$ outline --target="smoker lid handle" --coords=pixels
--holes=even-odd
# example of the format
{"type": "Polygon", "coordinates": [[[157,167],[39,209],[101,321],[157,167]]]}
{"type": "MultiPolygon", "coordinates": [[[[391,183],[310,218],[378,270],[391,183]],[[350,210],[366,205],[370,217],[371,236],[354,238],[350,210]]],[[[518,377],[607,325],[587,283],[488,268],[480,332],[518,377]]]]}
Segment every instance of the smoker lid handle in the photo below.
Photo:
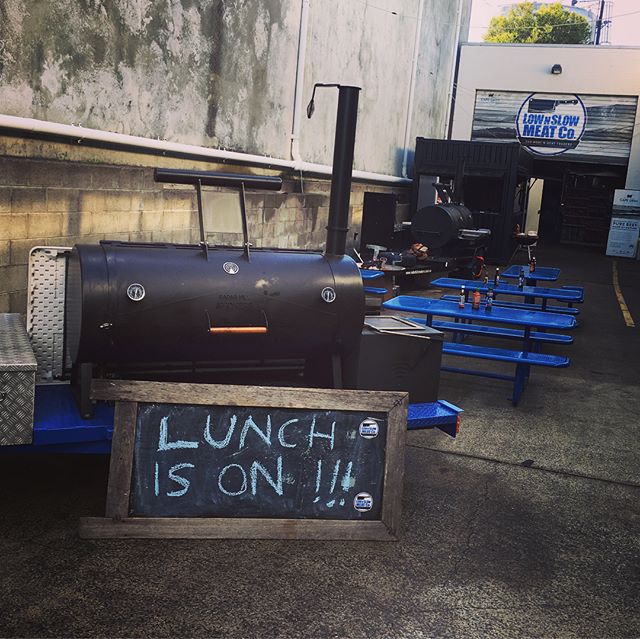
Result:
{"type": "Polygon", "coordinates": [[[258,189],[265,190],[281,190],[283,182],[279,176],[259,176],[255,175],[192,170],[156,168],[154,172],[154,178],[156,182],[187,184],[195,185],[199,182],[203,186],[216,186],[232,188],[258,189]]]}
{"type": "Polygon", "coordinates": [[[266,326],[247,326],[243,327],[209,327],[209,333],[213,335],[224,334],[267,334],[268,330],[266,326]]]}

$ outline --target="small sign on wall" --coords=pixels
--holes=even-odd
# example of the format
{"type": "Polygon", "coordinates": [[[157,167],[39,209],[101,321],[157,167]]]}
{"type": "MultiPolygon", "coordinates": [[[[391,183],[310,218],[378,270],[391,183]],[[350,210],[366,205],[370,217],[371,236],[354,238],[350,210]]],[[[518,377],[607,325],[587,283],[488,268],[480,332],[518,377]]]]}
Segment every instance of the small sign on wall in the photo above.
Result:
{"type": "Polygon", "coordinates": [[[640,232],[640,217],[612,217],[607,246],[606,252],[606,256],[627,257],[631,258],[635,257],[638,244],[638,240],[640,232]]]}
{"type": "Polygon", "coordinates": [[[640,190],[622,189],[616,189],[614,192],[613,208],[621,213],[640,215],[640,190]]]}

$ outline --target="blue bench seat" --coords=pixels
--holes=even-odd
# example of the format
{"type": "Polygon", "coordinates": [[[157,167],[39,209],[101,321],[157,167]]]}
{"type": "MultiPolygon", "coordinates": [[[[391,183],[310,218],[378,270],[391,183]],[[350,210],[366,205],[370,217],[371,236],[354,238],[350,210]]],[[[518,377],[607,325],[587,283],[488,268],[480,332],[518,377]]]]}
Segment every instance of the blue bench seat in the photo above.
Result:
{"type": "Polygon", "coordinates": [[[455,438],[459,430],[460,422],[460,414],[464,411],[460,408],[444,400],[439,400],[435,402],[425,403],[409,404],[407,420],[407,426],[408,430],[426,429],[437,428],[449,435],[455,438]]]}
{"type": "Polygon", "coordinates": [[[441,370],[450,372],[474,375],[513,382],[511,401],[516,406],[528,381],[531,366],[543,366],[555,368],[563,368],[569,366],[570,362],[569,357],[533,352],[528,352],[453,342],[444,342],[442,353],[448,355],[511,363],[516,365],[514,376],[495,372],[481,371],[442,365],[441,370]]]}
{"type": "Polygon", "coordinates": [[[388,293],[388,291],[386,288],[378,287],[364,286],[364,292],[370,294],[380,295],[384,295],[388,293]]]}
{"type": "MultiPolygon", "coordinates": [[[[494,300],[493,305],[497,306],[522,310],[542,310],[540,305],[536,304],[503,301],[501,300],[494,300]]],[[[561,313],[573,315],[578,315],[581,311],[576,308],[568,306],[557,306],[548,306],[545,308],[545,312],[561,313]]],[[[441,300],[452,301],[457,301],[460,299],[460,295],[449,294],[441,296],[441,300]]]]}
{"type": "MultiPolygon", "coordinates": [[[[500,326],[489,326],[485,325],[456,322],[433,320],[432,327],[448,332],[453,332],[477,335],[483,335],[489,337],[497,337],[523,340],[524,336],[524,331],[519,329],[513,329],[500,326]]],[[[531,331],[530,334],[530,339],[535,342],[569,344],[573,344],[573,337],[569,335],[531,331]]],[[[410,321],[422,324],[426,324],[425,318],[421,317],[410,317],[410,321]]]]}
{"type": "Polygon", "coordinates": [[[481,359],[510,362],[511,363],[530,365],[535,365],[561,368],[569,366],[570,361],[568,357],[555,355],[531,352],[527,352],[468,344],[449,342],[443,342],[443,354],[462,356],[481,359]]]}
{"type": "Polygon", "coordinates": [[[581,296],[580,299],[573,302],[570,305],[573,303],[583,303],[584,301],[584,287],[571,285],[565,285],[561,287],[563,289],[575,291],[579,292],[581,296]]]}

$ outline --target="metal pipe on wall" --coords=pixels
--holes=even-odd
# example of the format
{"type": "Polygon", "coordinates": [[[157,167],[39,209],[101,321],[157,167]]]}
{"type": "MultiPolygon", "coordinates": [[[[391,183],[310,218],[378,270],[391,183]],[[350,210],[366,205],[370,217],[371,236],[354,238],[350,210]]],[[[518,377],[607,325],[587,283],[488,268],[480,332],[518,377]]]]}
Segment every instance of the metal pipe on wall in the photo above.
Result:
{"type": "Polygon", "coordinates": [[[302,162],[300,150],[300,124],[302,119],[304,80],[309,14],[310,0],[301,0],[301,9],[296,70],[294,97],[293,116],[291,140],[291,159],[297,162],[302,162]]]}
{"type": "Polygon", "coordinates": [[[409,148],[414,106],[415,94],[415,87],[417,79],[417,66],[419,54],[420,34],[421,36],[424,2],[424,0],[420,0],[419,11],[416,26],[413,53],[409,94],[408,98],[404,137],[404,145],[403,160],[401,174],[403,178],[408,178],[408,158],[409,148]]]}
{"type": "MultiPolygon", "coordinates": [[[[100,148],[118,149],[132,152],[157,154],[166,157],[180,157],[211,162],[222,161],[269,168],[286,169],[327,176],[332,174],[332,167],[303,161],[296,161],[185,144],[116,133],[16,116],[0,115],[0,134],[20,132],[34,138],[60,138],[67,142],[72,142],[100,148]]],[[[407,185],[410,181],[402,177],[356,170],[351,177],[363,181],[407,185]]]]}
{"type": "Polygon", "coordinates": [[[462,10],[465,0],[458,0],[458,7],[456,19],[455,34],[455,45],[451,68],[449,75],[449,89],[447,97],[447,112],[444,125],[443,138],[450,139],[451,135],[452,122],[453,102],[455,94],[454,90],[457,77],[456,73],[460,47],[460,33],[462,14],[462,10]]]}

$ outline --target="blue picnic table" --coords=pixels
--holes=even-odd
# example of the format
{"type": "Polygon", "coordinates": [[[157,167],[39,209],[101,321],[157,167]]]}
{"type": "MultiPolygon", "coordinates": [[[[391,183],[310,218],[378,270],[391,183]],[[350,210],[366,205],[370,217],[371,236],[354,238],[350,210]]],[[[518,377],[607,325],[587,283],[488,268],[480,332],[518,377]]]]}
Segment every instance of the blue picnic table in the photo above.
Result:
{"type": "Polygon", "coordinates": [[[558,280],[560,275],[560,268],[537,266],[534,272],[530,273],[528,264],[526,265],[513,265],[504,270],[501,274],[501,276],[509,279],[518,279],[520,275],[521,270],[524,269],[526,282],[529,285],[536,286],[537,281],[554,282],[558,280]]]}
{"type": "Polygon", "coordinates": [[[384,308],[397,311],[417,312],[431,318],[435,315],[475,321],[487,321],[496,323],[517,325],[526,328],[538,328],[556,330],[565,330],[574,328],[577,324],[576,318],[569,316],[535,310],[527,310],[504,307],[495,307],[488,311],[483,309],[473,310],[470,303],[466,303],[464,308],[460,308],[457,302],[414,296],[399,296],[384,303],[384,308]]]}
{"type": "Polygon", "coordinates": [[[426,316],[425,324],[457,333],[484,334],[491,337],[504,337],[522,340],[521,350],[517,350],[489,347],[453,341],[443,343],[443,353],[457,356],[514,363],[516,367],[515,374],[511,375],[446,366],[442,366],[442,370],[494,378],[513,382],[512,403],[517,404],[529,378],[531,366],[566,367],[570,362],[568,357],[541,353],[532,349],[536,341],[547,342],[554,341],[563,342],[564,335],[538,333],[532,329],[568,331],[578,324],[573,316],[534,310],[528,310],[494,306],[489,312],[483,308],[474,311],[468,302],[461,309],[458,302],[413,296],[399,296],[384,303],[383,307],[389,310],[410,312],[426,316]],[[434,316],[453,318],[457,323],[434,322],[434,316]],[[475,324],[478,322],[502,325],[497,327],[475,324]],[[503,328],[503,324],[519,328],[503,328]]]}
{"type": "MultiPolygon", "coordinates": [[[[495,296],[499,295],[520,296],[525,298],[525,304],[519,304],[495,302],[497,306],[507,306],[527,311],[527,306],[533,305],[536,298],[541,298],[541,306],[535,305],[532,310],[546,311],[549,300],[563,301],[570,304],[582,301],[582,292],[576,289],[554,288],[526,285],[521,288],[517,285],[500,281],[497,287],[491,280],[486,286],[480,280],[468,280],[442,277],[430,282],[433,286],[441,288],[459,290],[465,286],[465,299],[468,300],[470,292],[477,290],[484,295],[492,287],[495,296]]],[[[559,307],[555,306],[549,308],[550,311],[578,314],[578,309],[567,307],[559,307]]],[[[448,295],[445,300],[452,301],[448,295]]]]}

